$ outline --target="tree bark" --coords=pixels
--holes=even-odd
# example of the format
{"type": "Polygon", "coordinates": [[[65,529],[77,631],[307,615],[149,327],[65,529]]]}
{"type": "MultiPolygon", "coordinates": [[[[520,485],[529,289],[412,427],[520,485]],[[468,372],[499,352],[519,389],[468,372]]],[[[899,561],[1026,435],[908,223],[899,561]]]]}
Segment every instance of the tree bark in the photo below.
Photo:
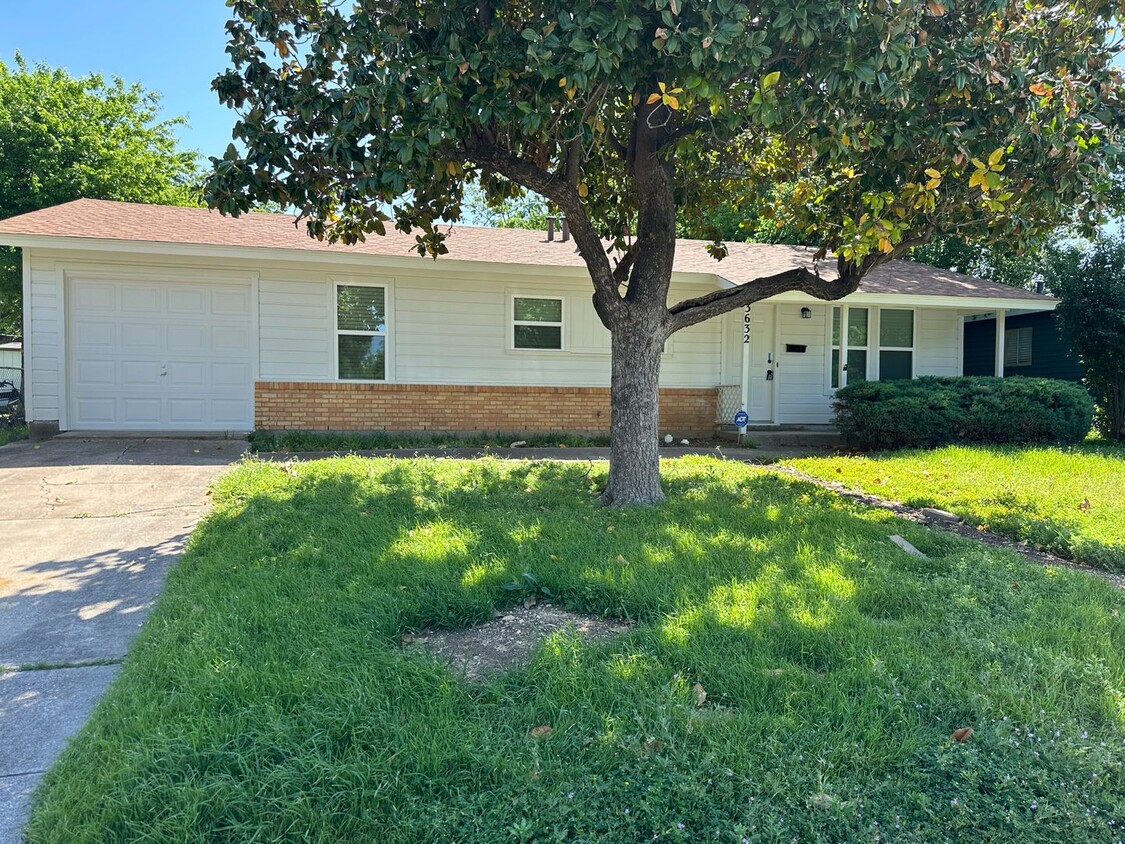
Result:
{"type": "Polygon", "coordinates": [[[612,331],[611,384],[611,436],[609,484],[600,498],[605,506],[653,505],[664,501],[659,472],[659,377],[665,330],[656,311],[641,319],[635,317],[612,331]]]}

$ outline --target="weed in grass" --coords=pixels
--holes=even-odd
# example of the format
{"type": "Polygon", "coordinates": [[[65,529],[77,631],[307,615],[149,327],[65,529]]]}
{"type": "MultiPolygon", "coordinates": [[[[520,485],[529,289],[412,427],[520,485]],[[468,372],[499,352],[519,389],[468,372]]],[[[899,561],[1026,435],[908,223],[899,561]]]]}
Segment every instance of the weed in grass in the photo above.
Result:
{"type": "Polygon", "coordinates": [[[348,457],[287,466],[249,461],[217,482],[214,512],[201,524],[120,674],[91,721],[43,780],[29,830],[31,842],[175,840],[449,842],[823,841],[1104,842],[1117,840],[1125,809],[1125,594],[1079,573],[1035,567],[1012,555],[864,509],[814,487],[735,463],[699,458],[665,462],[668,503],[657,509],[606,510],[595,503],[606,467],[500,461],[376,460],[348,457]],[[463,684],[436,658],[399,647],[406,630],[469,627],[521,599],[525,571],[569,610],[636,621],[623,635],[594,642],[561,632],[543,641],[527,664],[478,684],[463,684]],[[901,534],[930,558],[912,558],[886,540],[901,534]],[[967,743],[950,737],[963,726],[975,731],[967,743]]]}
{"type": "Polygon", "coordinates": [[[28,430],[26,425],[22,425],[10,426],[0,425],[0,447],[10,443],[25,440],[28,436],[28,430]]]}
{"type": "Polygon", "coordinates": [[[1031,448],[966,446],[855,457],[836,457],[788,461],[789,465],[804,472],[914,506],[948,509],[969,521],[1088,565],[1125,572],[1125,451],[1102,442],[1091,441],[1080,446],[1031,448]]]}

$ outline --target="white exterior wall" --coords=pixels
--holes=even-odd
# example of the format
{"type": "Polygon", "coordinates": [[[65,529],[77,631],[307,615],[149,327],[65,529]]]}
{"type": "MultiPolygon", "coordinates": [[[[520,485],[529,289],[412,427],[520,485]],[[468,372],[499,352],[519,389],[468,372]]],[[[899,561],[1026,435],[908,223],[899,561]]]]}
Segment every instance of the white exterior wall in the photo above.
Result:
{"type": "Polygon", "coordinates": [[[963,373],[963,321],[964,311],[949,309],[921,309],[916,311],[915,326],[915,375],[920,376],[957,376],[963,373]]]}
{"type": "Polygon", "coordinates": [[[22,351],[14,349],[0,349],[0,368],[21,368],[22,364],[22,351]]]}
{"type": "Polygon", "coordinates": [[[60,363],[63,351],[63,304],[62,287],[53,261],[41,260],[32,250],[25,250],[25,266],[30,269],[29,278],[25,278],[25,293],[31,307],[26,312],[24,345],[25,361],[25,415],[28,420],[60,420],[60,363]]]}
{"type": "Polygon", "coordinates": [[[831,306],[820,305],[806,306],[785,303],[775,306],[777,332],[776,357],[777,422],[799,424],[829,424],[832,420],[832,393],[828,376],[830,364],[830,322],[831,306]],[[805,353],[786,352],[786,344],[807,346],[805,353]],[[812,315],[810,319],[802,319],[801,307],[809,307],[812,315]]]}

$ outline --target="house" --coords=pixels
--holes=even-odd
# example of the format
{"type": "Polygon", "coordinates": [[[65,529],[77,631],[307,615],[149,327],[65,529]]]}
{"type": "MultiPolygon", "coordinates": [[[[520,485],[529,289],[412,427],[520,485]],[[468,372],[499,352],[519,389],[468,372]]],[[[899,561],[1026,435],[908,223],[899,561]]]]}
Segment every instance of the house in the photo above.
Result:
{"type": "MultiPolygon", "coordinates": [[[[37,431],[374,430],[606,431],[609,423],[610,338],[592,309],[589,277],[573,243],[537,232],[456,226],[451,230],[448,255],[434,261],[415,254],[413,237],[394,232],[351,246],[318,243],[286,216],[254,213],[233,220],[205,210],[82,200],[0,221],[0,243],[23,248],[27,416],[37,431]]],[[[856,293],[835,304],[792,292],[684,330],[669,338],[662,363],[661,426],[675,435],[709,434],[743,407],[754,424],[830,424],[833,392],[848,381],[964,373],[963,332],[969,314],[1052,310],[1055,299],[910,262],[894,261],[870,273],[856,293]]],[[[809,248],[731,243],[730,256],[717,263],[697,240],[678,244],[671,296],[678,301],[813,261],[809,248]]],[[[1005,331],[996,338],[997,360],[1004,360],[1005,331]]]]}
{"type": "MultiPolygon", "coordinates": [[[[1008,312],[1004,321],[1004,375],[1052,378],[1077,382],[1083,380],[1084,372],[1081,363],[1062,334],[1053,312],[1046,311],[1008,312]]],[[[964,375],[991,375],[995,372],[997,319],[995,313],[967,316],[964,335],[964,375]]]]}
{"type": "Polygon", "coordinates": [[[0,343],[0,369],[18,369],[22,367],[22,344],[18,341],[0,343]]]}

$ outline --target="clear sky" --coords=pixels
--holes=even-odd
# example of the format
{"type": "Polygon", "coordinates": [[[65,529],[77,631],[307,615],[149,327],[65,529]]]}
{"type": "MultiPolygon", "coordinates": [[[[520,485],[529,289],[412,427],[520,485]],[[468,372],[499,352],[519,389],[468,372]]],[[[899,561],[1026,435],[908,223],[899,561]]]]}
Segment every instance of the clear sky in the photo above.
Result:
{"type": "Polygon", "coordinates": [[[228,144],[236,113],[220,105],[209,83],[227,64],[224,22],[230,17],[224,0],[35,0],[5,3],[0,28],[0,60],[9,64],[18,50],[31,63],[42,62],[80,76],[92,71],[138,83],[163,95],[164,117],[185,116],[191,126],[179,130],[183,146],[207,155],[221,155],[228,144]]]}

